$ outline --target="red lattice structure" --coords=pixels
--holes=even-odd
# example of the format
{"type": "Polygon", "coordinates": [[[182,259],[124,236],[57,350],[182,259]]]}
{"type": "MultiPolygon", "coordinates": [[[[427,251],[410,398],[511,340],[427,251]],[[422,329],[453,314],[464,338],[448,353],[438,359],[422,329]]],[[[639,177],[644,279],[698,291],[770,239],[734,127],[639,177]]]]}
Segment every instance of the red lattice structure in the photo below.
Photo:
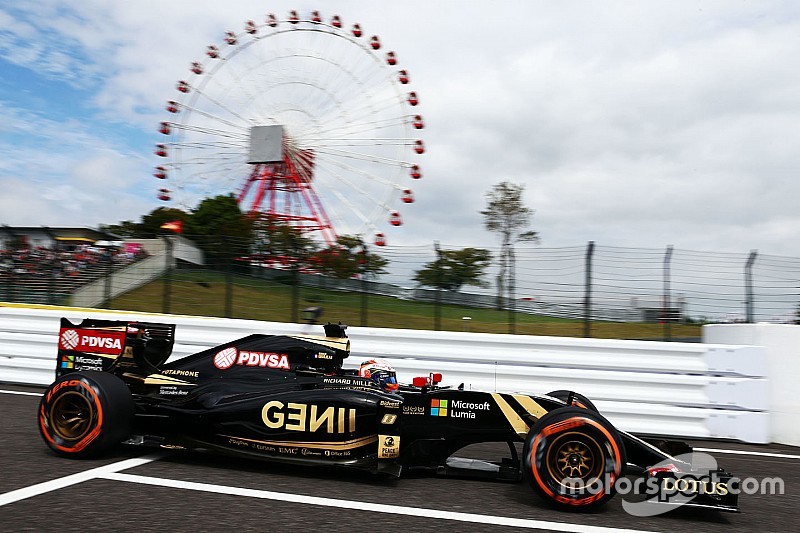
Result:
{"type": "Polygon", "coordinates": [[[262,22],[246,21],[241,32],[226,31],[222,43],[209,45],[203,61],[189,62],[189,76],[176,84],[177,95],[165,105],[171,119],[160,122],[159,131],[165,138],[154,150],[160,161],[153,174],[159,181],[157,197],[178,207],[193,209],[201,199],[218,194],[235,194],[243,210],[288,224],[331,245],[339,234],[372,236],[376,245],[386,245],[388,231],[403,224],[402,211],[415,201],[410,183],[423,177],[418,160],[427,149],[420,135],[425,120],[416,110],[421,100],[415,90],[410,90],[411,76],[394,51],[384,52],[380,37],[367,35],[358,23],[348,29],[338,15],[327,20],[316,10],[305,16],[292,10],[285,19],[269,13],[262,22]]]}

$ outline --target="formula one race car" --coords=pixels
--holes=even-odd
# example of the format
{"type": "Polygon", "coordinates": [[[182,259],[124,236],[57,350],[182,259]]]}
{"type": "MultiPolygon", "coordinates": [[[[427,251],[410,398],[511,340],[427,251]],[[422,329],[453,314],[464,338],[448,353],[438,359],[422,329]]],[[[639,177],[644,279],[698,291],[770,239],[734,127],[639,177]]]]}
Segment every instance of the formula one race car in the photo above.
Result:
{"type": "Polygon", "coordinates": [[[69,457],[93,457],[120,443],[176,449],[204,450],[296,464],[342,466],[398,476],[403,472],[422,469],[445,475],[474,476],[513,481],[525,479],[540,496],[558,508],[576,510],[592,508],[610,500],[625,473],[647,480],[643,496],[647,501],[738,511],[736,479],[722,469],[699,471],[674,455],[692,450],[683,443],[646,441],[614,428],[585,397],[571,391],[556,391],[546,395],[479,392],[441,386],[441,375],[433,373],[404,386],[370,376],[342,368],[351,348],[343,325],[327,324],[324,336],[253,334],[166,364],[173,348],[175,325],[88,319],[77,325],[61,319],[56,379],[42,397],[38,415],[41,437],[55,453],[69,457]],[[454,457],[454,453],[468,445],[486,442],[508,443],[509,457],[493,462],[454,457]]]}

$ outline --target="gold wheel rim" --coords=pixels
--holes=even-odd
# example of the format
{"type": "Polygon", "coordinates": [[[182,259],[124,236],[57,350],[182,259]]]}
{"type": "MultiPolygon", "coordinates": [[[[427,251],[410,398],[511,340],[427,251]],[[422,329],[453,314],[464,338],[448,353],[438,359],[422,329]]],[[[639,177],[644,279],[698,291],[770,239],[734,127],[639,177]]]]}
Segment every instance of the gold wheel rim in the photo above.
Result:
{"type": "Polygon", "coordinates": [[[57,435],[66,440],[79,440],[90,432],[94,415],[94,408],[91,402],[82,393],[75,391],[69,391],[57,397],[51,406],[50,415],[51,426],[57,435]]]}
{"type": "Polygon", "coordinates": [[[581,479],[586,485],[590,484],[602,474],[604,462],[600,445],[596,440],[584,434],[572,433],[559,436],[553,444],[552,452],[547,461],[548,470],[552,478],[560,484],[564,485],[565,480],[572,480],[581,479]]]}

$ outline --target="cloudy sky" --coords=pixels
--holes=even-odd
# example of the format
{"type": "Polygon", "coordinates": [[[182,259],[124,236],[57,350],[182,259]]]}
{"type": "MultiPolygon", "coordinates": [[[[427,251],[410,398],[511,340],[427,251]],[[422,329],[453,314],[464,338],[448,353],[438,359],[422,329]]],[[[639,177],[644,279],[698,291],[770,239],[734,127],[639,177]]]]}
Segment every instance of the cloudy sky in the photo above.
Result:
{"type": "Polygon", "coordinates": [[[800,256],[800,38],[800,4],[792,1],[468,1],[410,0],[398,1],[190,1],[38,0],[3,4],[0,16],[0,223],[11,225],[98,225],[138,218],[161,204],[155,197],[153,145],[159,141],[158,124],[190,62],[202,58],[207,44],[221,42],[225,30],[241,31],[245,19],[263,20],[267,10],[283,16],[292,8],[304,13],[318,8],[325,18],[338,13],[346,23],[359,22],[367,35],[378,34],[387,48],[395,49],[412,76],[411,88],[419,92],[425,123],[424,179],[413,183],[417,202],[403,208],[405,225],[385,230],[392,245],[421,245],[437,240],[453,246],[495,245],[497,239],[483,229],[480,212],[491,185],[506,180],[526,185],[525,202],[537,211],[532,226],[541,233],[543,247],[580,246],[591,240],[607,246],[662,248],[669,244],[682,249],[800,256]]]}

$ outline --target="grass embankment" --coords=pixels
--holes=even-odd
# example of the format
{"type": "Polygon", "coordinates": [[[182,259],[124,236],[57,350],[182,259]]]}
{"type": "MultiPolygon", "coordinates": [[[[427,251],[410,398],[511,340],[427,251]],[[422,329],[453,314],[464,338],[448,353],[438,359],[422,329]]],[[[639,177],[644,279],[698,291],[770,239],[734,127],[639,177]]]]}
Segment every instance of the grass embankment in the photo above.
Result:
{"type": "MultiPolygon", "coordinates": [[[[233,275],[231,286],[231,317],[279,322],[290,322],[293,294],[291,286],[271,281],[233,275]]],[[[169,311],[174,314],[205,316],[225,316],[225,303],[228,288],[223,275],[209,272],[179,272],[173,275],[170,285],[169,311]]],[[[367,327],[419,329],[434,329],[435,304],[368,294],[367,301],[367,327]]],[[[298,318],[302,318],[301,311],[306,307],[317,306],[323,309],[319,322],[340,322],[354,326],[362,326],[362,295],[310,287],[301,287],[298,298],[298,318]]],[[[509,315],[507,311],[448,305],[441,305],[441,330],[498,333],[509,333],[509,315]]],[[[514,313],[515,333],[520,334],[578,337],[584,336],[583,320],[514,313]]],[[[115,309],[150,312],[164,312],[164,280],[157,280],[113,299],[108,307],[115,309]]],[[[646,339],[660,339],[665,337],[664,325],[658,324],[603,322],[591,322],[591,336],[597,338],[646,339]]],[[[672,338],[699,338],[701,334],[700,326],[694,325],[673,324],[670,329],[672,338]]]]}

